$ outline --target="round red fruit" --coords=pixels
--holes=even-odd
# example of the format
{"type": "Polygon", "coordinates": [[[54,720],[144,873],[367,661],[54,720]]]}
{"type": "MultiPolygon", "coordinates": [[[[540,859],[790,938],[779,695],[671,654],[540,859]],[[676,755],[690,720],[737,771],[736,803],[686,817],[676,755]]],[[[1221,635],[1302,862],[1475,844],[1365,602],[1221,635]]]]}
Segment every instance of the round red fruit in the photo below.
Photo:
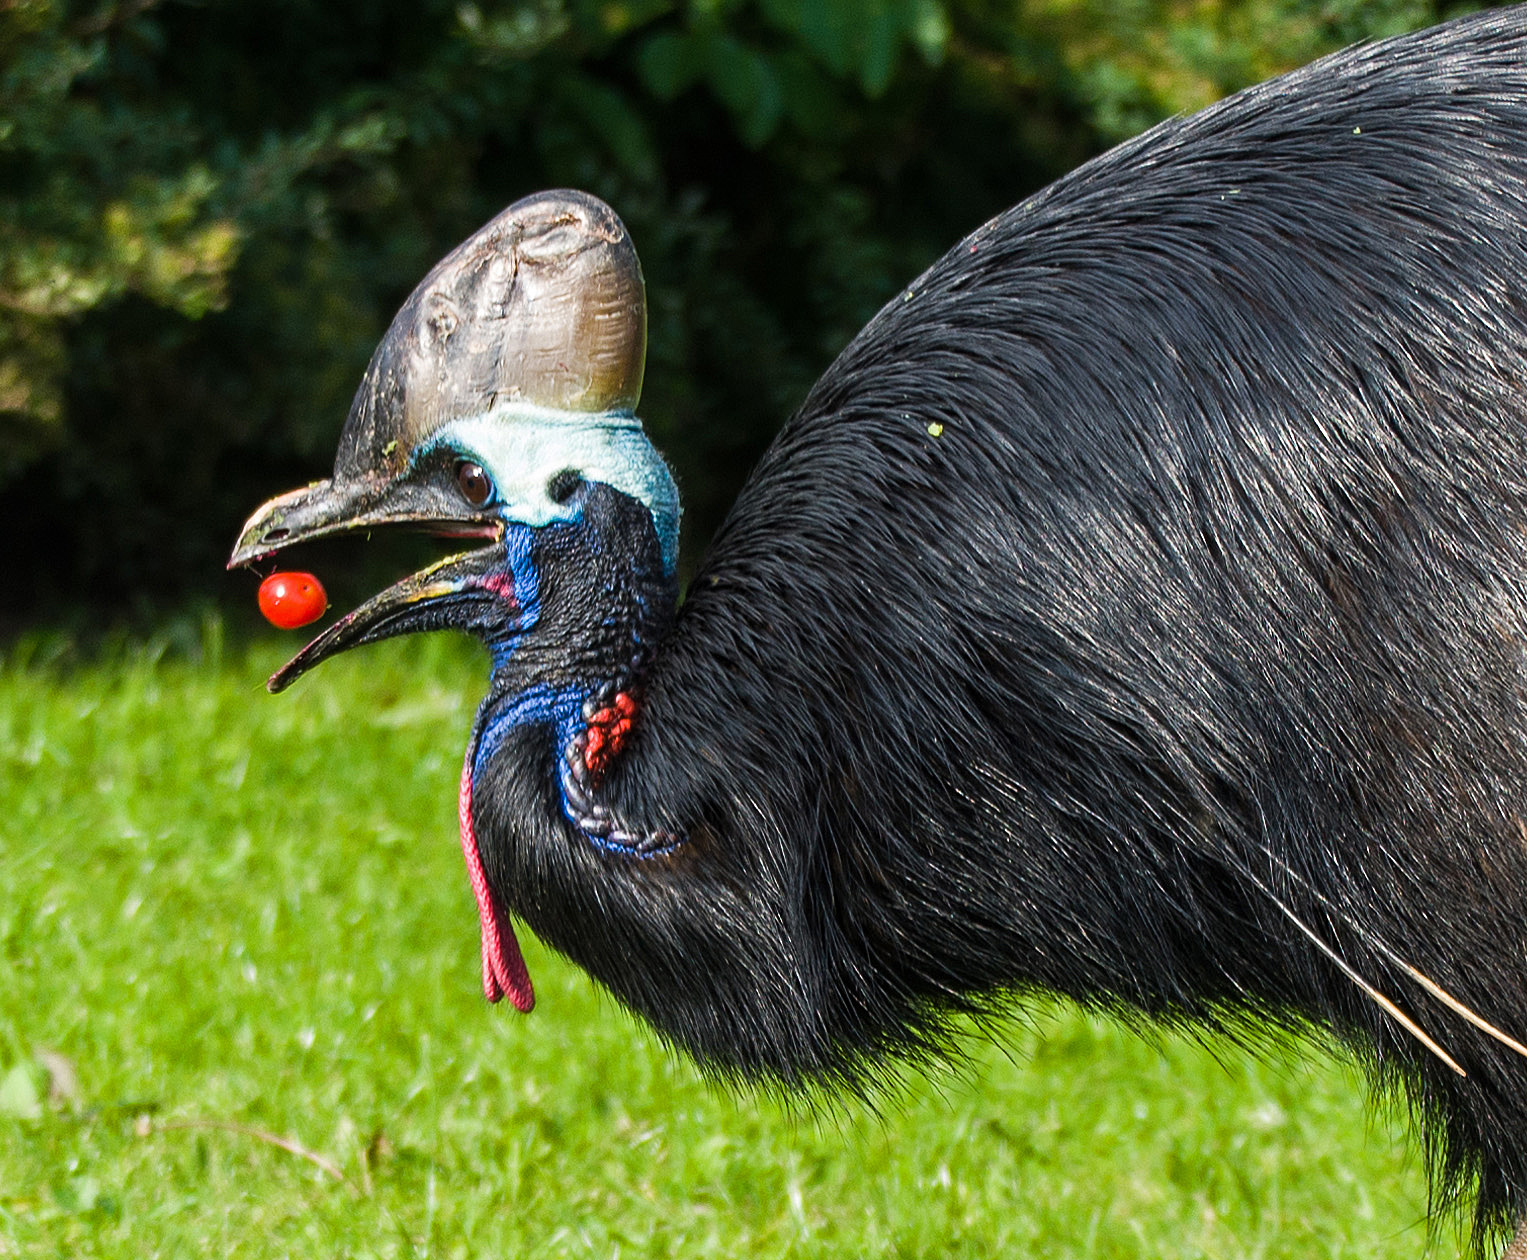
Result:
{"type": "Polygon", "coordinates": [[[315,575],[299,572],[278,572],[272,574],[263,581],[257,594],[260,610],[269,622],[281,629],[294,629],[307,625],[322,616],[327,607],[327,598],[323,587],[315,575]]]}

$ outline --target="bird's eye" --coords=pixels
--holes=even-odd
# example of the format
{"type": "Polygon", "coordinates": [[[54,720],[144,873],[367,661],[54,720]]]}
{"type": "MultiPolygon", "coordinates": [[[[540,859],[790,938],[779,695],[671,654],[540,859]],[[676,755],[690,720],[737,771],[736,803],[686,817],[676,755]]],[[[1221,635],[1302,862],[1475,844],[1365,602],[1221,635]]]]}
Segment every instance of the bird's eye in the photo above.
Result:
{"type": "Polygon", "coordinates": [[[488,501],[492,494],[492,483],[485,471],[478,463],[464,459],[456,465],[456,479],[459,490],[468,503],[475,507],[480,507],[488,501]]]}

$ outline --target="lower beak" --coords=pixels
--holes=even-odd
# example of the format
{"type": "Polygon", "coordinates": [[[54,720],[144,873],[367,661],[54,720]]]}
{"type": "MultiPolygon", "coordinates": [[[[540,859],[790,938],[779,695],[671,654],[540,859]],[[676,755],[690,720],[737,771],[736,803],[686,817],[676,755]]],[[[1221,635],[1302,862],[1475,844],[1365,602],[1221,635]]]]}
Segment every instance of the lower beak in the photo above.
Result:
{"type": "Polygon", "coordinates": [[[329,626],[267,680],[267,689],[275,694],[326,658],[358,646],[409,633],[456,628],[488,638],[502,637],[512,632],[520,614],[511,585],[499,569],[500,549],[490,546],[447,558],[394,584],[329,626]]]}

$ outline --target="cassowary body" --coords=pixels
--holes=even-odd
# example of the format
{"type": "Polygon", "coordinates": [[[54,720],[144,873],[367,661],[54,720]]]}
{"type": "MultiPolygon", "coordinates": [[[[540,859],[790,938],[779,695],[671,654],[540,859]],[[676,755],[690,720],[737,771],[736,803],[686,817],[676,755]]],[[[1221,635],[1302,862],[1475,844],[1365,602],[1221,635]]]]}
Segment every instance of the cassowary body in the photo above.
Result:
{"type": "Polygon", "coordinates": [[[529,1007],[529,986],[504,913],[511,911],[702,1063],[727,1074],[856,1083],[884,1060],[938,1047],[948,1016],[1044,988],[1097,1008],[1220,1028],[1261,1021],[1325,1029],[1417,1104],[1442,1188],[1478,1183],[1478,1223],[1505,1227],[1527,1214],[1527,712],[1527,13],[1514,9],[1337,55],[1119,147],[973,233],[888,304],[830,368],[755,471],[676,611],[677,497],[631,414],[639,384],[638,274],[618,219],[590,197],[552,193],[514,206],[434,271],[400,314],[357,396],[333,480],[272,502],[251,519],[233,559],[243,564],[313,534],[401,519],[489,540],[383,593],[321,635],[273,683],[353,644],[409,630],[457,627],[484,638],[494,663],[462,776],[463,840],[483,916],[485,985],[529,1007]]]}

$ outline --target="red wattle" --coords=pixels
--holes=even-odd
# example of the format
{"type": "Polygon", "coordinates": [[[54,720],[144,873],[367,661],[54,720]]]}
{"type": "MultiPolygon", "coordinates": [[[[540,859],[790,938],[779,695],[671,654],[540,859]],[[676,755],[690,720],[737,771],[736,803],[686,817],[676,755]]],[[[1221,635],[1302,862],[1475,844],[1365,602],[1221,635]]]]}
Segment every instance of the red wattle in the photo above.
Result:
{"type": "Polygon", "coordinates": [[[458,802],[461,847],[480,916],[483,992],[489,1002],[498,1002],[505,994],[519,1011],[527,1013],[534,1007],[533,987],[512,927],[505,919],[489,887],[483,870],[472,817],[472,765],[475,746],[475,740],[468,750],[461,780],[458,802]]]}

